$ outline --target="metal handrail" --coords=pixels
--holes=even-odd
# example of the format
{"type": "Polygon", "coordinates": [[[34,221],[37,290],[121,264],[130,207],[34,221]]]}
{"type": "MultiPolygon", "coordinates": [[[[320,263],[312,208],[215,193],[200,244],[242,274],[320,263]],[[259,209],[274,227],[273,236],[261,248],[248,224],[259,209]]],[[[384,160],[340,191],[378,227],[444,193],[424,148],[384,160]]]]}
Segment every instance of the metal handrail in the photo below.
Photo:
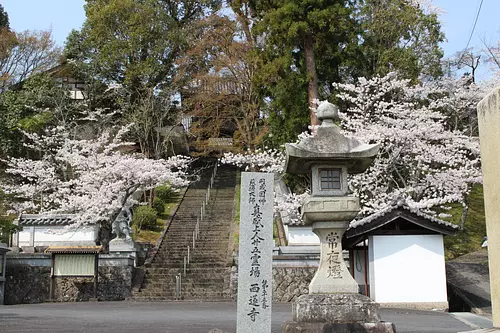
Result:
{"type": "MultiPolygon", "coordinates": [[[[200,222],[202,222],[205,215],[206,210],[206,206],[207,206],[210,199],[211,189],[213,186],[215,179],[218,167],[218,162],[215,164],[213,172],[211,176],[208,188],[205,195],[205,199],[202,203],[200,209],[200,215],[197,219],[194,230],[192,236],[192,249],[187,245],[187,256],[183,256],[183,275],[186,276],[187,270],[187,266],[189,266],[191,257],[191,250],[195,251],[194,250],[196,246],[196,240],[198,240],[200,233],[200,222]]],[[[177,296],[177,275],[176,277],[176,298],[177,296]]],[[[181,283],[181,274],[179,274],[179,284],[181,283]]],[[[180,290],[181,286],[179,285],[179,298],[180,296],[180,290]]]]}
{"type": "Polygon", "coordinates": [[[175,299],[177,300],[181,300],[182,296],[182,276],[179,272],[179,274],[175,276],[176,281],[175,290],[175,299]]]}

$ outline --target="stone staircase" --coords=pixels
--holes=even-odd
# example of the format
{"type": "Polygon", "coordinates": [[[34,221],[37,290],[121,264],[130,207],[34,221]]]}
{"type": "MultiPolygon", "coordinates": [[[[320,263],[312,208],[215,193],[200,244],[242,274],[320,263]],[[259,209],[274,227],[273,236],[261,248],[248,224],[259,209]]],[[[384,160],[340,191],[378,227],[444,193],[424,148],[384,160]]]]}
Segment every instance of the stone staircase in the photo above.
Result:
{"type": "Polygon", "coordinates": [[[200,180],[190,185],[181,203],[150,266],[146,270],[146,275],[140,290],[134,293],[133,299],[139,301],[159,301],[176,299],[176,275],[183,272],[183,261],[187,253],[187,247],[190,246],[190,262],[187,266],[186,275],[182,275],[181,300],[199,300],[210,301],[231,299],[230,284],[232,260],[233,232],[235,205],[236,168],[230,166],[222,165],[218,168],[210,195],[210,199],[205,209],[205,215],[199,226],[199,235],[194,250],[192,246],[193,234],[197,219],[200,215],[200,208],[206,194],[213,168],[208,168],[203,171],[200,180]]]}

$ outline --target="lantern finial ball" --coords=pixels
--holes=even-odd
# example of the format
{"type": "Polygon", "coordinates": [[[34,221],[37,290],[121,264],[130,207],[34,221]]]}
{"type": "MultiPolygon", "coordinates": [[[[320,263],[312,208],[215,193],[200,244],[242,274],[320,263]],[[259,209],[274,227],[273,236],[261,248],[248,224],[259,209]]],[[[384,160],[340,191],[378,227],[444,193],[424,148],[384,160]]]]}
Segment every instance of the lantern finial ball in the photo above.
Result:
{"type": "Polygon", "coordinates": [[[317,118],[325,124],[323,125],[329,124],[333,124],[333,121],[339,119],[338,111],[338,107],[335,105],[331,103],[327,102],[322,102],[317,109],[316,114],[317,114],[317,118]]]}

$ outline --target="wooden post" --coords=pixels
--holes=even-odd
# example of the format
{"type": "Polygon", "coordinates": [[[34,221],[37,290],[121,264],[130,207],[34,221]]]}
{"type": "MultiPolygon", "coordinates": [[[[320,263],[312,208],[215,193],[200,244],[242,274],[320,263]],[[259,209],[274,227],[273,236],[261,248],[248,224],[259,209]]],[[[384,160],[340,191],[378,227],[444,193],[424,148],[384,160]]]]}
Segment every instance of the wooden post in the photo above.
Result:
{"type": "Polygon", "coordinates": [[[367,251],[368,245],[366,241],[366,239],[363,243],[364,253],[364,269],[365,287],[365,296],[370,297],[368,293],[369,293],[368,284],[368,266],[367,251]]]}
{"type": "Polygon", "coordinates": [[[52,254],[51,259],[51,276],[49,290],[49,300],[52,301],[54,300],[54,277],[55,271],[54,273],[55,261],[55,254],[52,254]]]}
{"type": "Polygon", "coordinates": [[[98,278],[99,260],[99,255],[97,252],[94,257],[94,292],[93,296],[96,301],[97,299],[98,282],[98,278]]]}
{"type": "Polygon", "coordinates": [[[184,255],[183,262],[183,271],[185,277],[186,275],[186,267],[187,269],[186,264],[186,258],[184,255]]]}

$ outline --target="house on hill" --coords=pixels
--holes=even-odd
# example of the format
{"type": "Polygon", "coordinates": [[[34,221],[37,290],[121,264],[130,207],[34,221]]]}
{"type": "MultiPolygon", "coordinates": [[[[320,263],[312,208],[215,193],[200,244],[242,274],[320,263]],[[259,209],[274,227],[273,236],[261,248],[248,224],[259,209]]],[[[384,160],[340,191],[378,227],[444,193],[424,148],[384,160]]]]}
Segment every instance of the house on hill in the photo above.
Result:
{"type": "Polygon", "coordinates": [[[54,78],[57,83],[58,84],[68,89],[70,99],[75,100],[83,100],[86,98],[85,93],[86,84],[83,80],[76,78],[71,67],[67,64],[62,64],[49,69],[45,73],[54,78]]]}

